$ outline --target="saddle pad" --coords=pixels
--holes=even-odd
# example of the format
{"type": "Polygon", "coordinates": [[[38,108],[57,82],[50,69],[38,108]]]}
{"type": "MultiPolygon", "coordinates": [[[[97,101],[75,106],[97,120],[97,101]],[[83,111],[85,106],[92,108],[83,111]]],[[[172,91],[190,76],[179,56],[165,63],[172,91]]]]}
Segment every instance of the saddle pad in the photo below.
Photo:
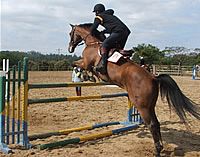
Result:
{"type": "Polygon", "coordinates": [[[123,55],[116,51],[112,54],[113,55],[109,57],[108,60],[109,61],[115,63],[119,62],[118,61],[123,55]]]}

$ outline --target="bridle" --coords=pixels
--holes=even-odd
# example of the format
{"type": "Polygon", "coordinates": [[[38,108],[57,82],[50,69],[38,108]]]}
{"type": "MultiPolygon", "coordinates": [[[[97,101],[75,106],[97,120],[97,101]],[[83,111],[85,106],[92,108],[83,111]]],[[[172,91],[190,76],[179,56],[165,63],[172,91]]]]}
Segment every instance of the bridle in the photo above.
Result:
{"type": "Polygon", "coordinates": [[[80,34],[81,38],[81,40],[77,40],[77,41],[72,40],[73,38],[74,40],[74,37],[75,31],[80,32],[78,33],[82,33],[75,28],[78,26],[74,26],[72,30],[71,36],[69,37],[71,37],[71,43],[74,48],[77,46],[79,46],[85,44],[86,46],[90,46],[98,44],[99,44],[103,43],[98,41],[90,42],[88,44],[87,39],[90,35],[91,37],[91,33],[89,33],[84,37],[83,38],[80,34]]]}
{"type": "Polygon", "coordinates": [[[71,38],[70,45],[71,43],[72,47],[76,48],[75,47],[83,44],[79,43],[82,42],[83,39],[82,38],[78,39],[80,40],[74,41],[74,36],[76,27],[75,25],[72,29],[72,31],[70,37],[71,38]]]}

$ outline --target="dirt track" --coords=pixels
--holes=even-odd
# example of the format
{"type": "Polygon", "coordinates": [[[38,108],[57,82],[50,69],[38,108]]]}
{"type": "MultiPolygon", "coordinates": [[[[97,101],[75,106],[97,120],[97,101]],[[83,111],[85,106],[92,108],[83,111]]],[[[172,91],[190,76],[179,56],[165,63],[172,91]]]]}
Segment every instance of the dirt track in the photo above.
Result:
{"type": "MultiPolygon", "coordinates": [[[[112,99],[87,100],[59,103],[36,104],[29,106],[29,134],[40,133],[75,127],[102,122],[117,121],[123,121],[126,119],[127,109],[127,98],[110,98],[112,99]]],[[[149,157],[153,156],[154,147],[150,132],[145,126],[141,126],[139,129],[131,131],[130,132],[105,138],[76,145],[70,145],[54,149],[41,151],[35,148],[28,150],[23,150],[22,149],[12,145],[14,153],[10,156],[22,157],[23,156],[38,156],[43,157],[50,156],[55,157],[59,156],[61,157],[65,156],[70,157],[117,157],[149,157]]],[[[184,153],[183,156],[192,157],[200,157],[200,121],[194,119],[189,117],[189,121],[192,123],[191,131],[187,131],[184,125],[180,124],[178,118],[174,112],[170,112],[167,104],[162,103],[160,99],[157,102],[156,112],[161,124],[161,131],[164,143],[164,149],[161,156],[175,156],[174,153],[181,152],[180,154],[184,153]]],[[[30,83],[67,82],[71,81],[71,73],[67,72],[30,72],[29,79],[30,77],[30,83]]],[[[197,103],[200,104],[200,80],[191,80],[191,77],[173,77],[177,82],[184,94],[197,103]]],[[[75,88],[63,88],[61,89],[44,89],[32,90],[29,94],[30,98],[60,97],[75,96],[75,88]]],[[[114,126],[106,128],[72,133],[67,136],[55,136],[41,140],[31,141],[32,145],[46,143],[54,141],[61,139],[66,139],[70,137],[75,137],[86,134],[105,130],[109,130],[114,128],[118,128],[120,126],[114,126]]],[[[82,95],[93,95],[111,93],[123,92],[125,91],[117,87],[82,87],[82,95]]],[[[0,153],[1,157],[6,155],[0,153]]]]}

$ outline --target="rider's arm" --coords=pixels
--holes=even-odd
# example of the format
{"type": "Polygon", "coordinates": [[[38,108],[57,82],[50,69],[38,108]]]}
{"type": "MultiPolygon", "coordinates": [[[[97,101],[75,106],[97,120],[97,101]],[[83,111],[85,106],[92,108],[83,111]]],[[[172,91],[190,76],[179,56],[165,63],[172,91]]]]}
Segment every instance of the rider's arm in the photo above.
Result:
{"type": "Polygon", "coordinates": [[[101,30],[101,33],[105,34],[109,34],[111,33],[107,30],[105,28],[102,32],[101,30]]]}
{"type": "Polygon", "coordinates": [[[96,16],[93,24],[91,28],[91,34],[94,35],[95,35],[95,33],[98,27],[101,23],[101,20],[102,18],[98,16],[96,16]]]}

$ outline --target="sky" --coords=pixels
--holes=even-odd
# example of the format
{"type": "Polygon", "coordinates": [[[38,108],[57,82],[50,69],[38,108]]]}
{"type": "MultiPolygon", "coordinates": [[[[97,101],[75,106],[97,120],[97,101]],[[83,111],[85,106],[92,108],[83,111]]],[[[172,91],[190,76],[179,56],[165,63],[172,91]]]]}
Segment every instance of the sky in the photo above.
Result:
{"type": "MultiPolygon", "coordinates": [[[[171,46],[182,46],[188,48],[200,48],[200,0],[119,0],[60,0],[1,0],[1,40],[0,44],[1,50],[29,51],[33,50],[44,54],[57,53],[68,54],[67,49],[69,41],[69,33],[71,29],[70,24],[80,24],[93,22],[95,16],[92,11],[95,4],[99,3],[103,3],[107,9],[112,9],[115,11],[115,15],[121,19],[129,28],[131,32],[125,48],[128,49],[143,43],[147,44],[151,44],[161,49],[171,46]]],[[[85,46],[81,46],[76,49],[76,54],[80,55],[84,47],[85,46]]]]}

